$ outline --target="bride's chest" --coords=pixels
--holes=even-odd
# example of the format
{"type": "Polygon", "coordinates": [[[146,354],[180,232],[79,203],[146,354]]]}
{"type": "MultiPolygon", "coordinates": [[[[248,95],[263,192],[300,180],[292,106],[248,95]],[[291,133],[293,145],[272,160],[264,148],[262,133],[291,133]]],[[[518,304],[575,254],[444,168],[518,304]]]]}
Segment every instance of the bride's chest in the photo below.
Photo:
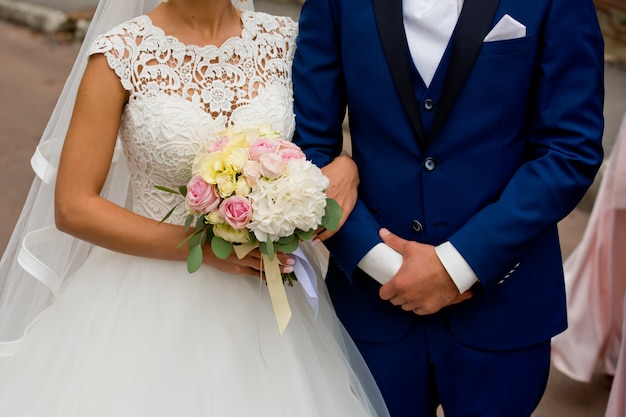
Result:
{"type": "Polygon", "coordinates": [[[151,66],[137,73],[133,91],[123,115],[120,135],[131,170],[138,169],[145,172],[183,166],[189,164],[202,147],[215,138],[222,129],[231,126],[239,127],[254,126],[268,123],[285,137],[291,137],[295,126],[290,74],[272,71],[253,71],[244,60],[236,65],[206,65],[199,61],[194,66],[182,65],[175,69],[168,65],[158,69],[151,66]]]}

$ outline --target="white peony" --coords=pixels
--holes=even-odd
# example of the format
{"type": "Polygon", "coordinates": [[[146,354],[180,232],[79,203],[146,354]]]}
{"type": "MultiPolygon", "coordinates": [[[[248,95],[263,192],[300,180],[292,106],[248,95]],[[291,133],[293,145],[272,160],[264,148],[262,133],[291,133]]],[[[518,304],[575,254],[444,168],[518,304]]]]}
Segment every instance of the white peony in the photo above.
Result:
{"type": "Polygon", "coordinates": [[[249,196],[252,201],[253,213],[252,220],[248,226],[249,230],[253,231],[259,241],[276,241],[281,237],[290,236],[298,229],[307,231],[318,227],[325,213],[326,201],[325,191],[329,184],[328,179],[322,174],[321,170],[309,161],[303,160],[291,160],[288,164],[284,175],[274,180],[258,180],[249,196]]]}

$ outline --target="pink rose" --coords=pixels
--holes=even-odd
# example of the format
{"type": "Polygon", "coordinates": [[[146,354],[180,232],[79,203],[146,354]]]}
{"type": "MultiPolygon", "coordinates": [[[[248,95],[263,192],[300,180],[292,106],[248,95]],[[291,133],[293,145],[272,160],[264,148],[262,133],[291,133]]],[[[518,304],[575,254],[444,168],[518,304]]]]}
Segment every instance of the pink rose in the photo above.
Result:
{"type": "Polygon", "coordinates": [[[228,141],[228,137],[224,136],[223,136],[218,139],[208,144],[207,149],[209,153],[217,151],[223,151],[224,148],[228,141]]]}
{"type": "Polygon", "coordinates": [[[186,203],[189,208],[204,214],[208,213],[218,207],[220,200],[214,186],[204,181],[201,176],[195,175],[189,182],[187,186],[186,203]]]}
{"type": "Polygon", "coordinates": [[[282,156],[275,154],[271,153],[267,153],[260,156],[259,162],[261,174],[267,178],[274,179],[280,176],[285,168],[286,164],[282,156]]]}
{"type": "Polygon", "coordinates": [[[287,141],[283,139],[279,139],[279,147],[278,154],[282,156],[283,159],[287,162],[294,159],[306,159],[305,155],[300,148],[295,144],[291,142],[287,141]]]}
{"type": "Polygon", "coordinates": [[[261,176],[259,163],[256,161],[252,161],[248,160],[244,165],[243,170],[243,175],[245,176],[247,183],[251,186],[255,185],[258,180],[259,180],[261,176]]]}
{"type": "Polygon", "coordinates": [[[219,209],[220,213],[227,223],[234,228],[239,229],[245,227],[250,221],[252,217],[252,208],[250,200],[245,197],[236,195],[226,199],[220,204],[219,209]]]}
{"type": "Polygon", "coordinates": [[[279,155],[287,162],[291,160],[298,159],[298,160],[306,158],[304,153],[300,150],[286,149],[282,150],[279,150],[279,155]]]}
{"type": "Polygon", "coordinates": [[[275,153],[278,149],[279,145],[277,141],[265,138],[258,138],[250,145],[249,150],[250,159],[254,161],[259,161],[261,156],[265,154],[271,153],[275,153]]]}

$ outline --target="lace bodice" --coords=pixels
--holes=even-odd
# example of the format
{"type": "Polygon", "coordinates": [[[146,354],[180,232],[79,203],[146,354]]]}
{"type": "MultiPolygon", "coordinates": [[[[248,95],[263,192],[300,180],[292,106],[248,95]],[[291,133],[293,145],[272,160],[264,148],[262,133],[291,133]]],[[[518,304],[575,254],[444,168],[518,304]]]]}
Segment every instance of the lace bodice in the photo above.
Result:
{"type": "MultiPolygon", "coordinates": [[[[129,168],[133,211],[151,218],[160,219],[179,201],[175,196],[158,190],[153,186],[158,185],[175,188],[186,183],[190,176],[190,167],[196,153],[217,132],[228,126],[242,127],[268,123],[288,139],[294,131],[294,118],[292,107],[291,64],[295,47],[296,25],[289,17],[278,17],[258,12],[242,12],[242,36],[230,38],[221,46],[196,46],[184,44],[152,24],[149,17],[141,16],[124,23],[98,38],[90,50],[90,54],[103,53],[130,96],[123,113],[119,136],[129,168]]],[[[185,213],[182,207],[169,220],[181,224],[185,213]]]]}

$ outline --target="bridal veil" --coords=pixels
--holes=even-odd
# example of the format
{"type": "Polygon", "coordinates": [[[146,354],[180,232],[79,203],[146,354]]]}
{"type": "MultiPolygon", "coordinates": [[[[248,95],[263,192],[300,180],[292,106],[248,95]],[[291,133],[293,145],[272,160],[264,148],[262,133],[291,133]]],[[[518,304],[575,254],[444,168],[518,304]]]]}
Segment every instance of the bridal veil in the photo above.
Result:
{"type": "MultiPolygon", "coordinates": [[[[58,160],[71,117],[79,84],[87,63],[88,49],[98,36],[124,21],[148,12],[158,5],[161,0],[100,0],[75,62],[31,161],[32,167],[36,175],[19,218],[0,262],[0,357],[12,356],[27,328],[54,299],[64,279],[81,265],[92,248],[90,244],[58,231],[55,227],[53,197],[58,160]]],[[[116,150],[102,196],[125,207],[128,190],[128,173],[119,146],[116,150]]],[[[231,0],[236,7],[243,10],[253,10],[253,0],[231,0]]]]}

